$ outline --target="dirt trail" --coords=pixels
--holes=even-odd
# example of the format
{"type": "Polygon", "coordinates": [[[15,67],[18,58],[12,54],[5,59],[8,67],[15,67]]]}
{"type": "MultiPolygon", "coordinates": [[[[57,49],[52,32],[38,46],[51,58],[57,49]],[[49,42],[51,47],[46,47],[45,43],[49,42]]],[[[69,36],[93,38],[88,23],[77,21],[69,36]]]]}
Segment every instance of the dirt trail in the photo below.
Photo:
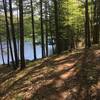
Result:
{"type": "Polygon", "coordinates": [[[1,96],[0,100],[100,100],[98,99],[100,96],[100,67],[100,50],[97,50],[91,49],[84,52],[75,52],[67,54],[65,53],[59,56],[57,56],[51,57],[45,60],[38,61],[34,63],[31,62],[27,67],[26,69],[22,71],[18,71],[12,72],[11,70],[5,71],[3,73],[3,69],[0,75],[0,98],[1,96]]]}

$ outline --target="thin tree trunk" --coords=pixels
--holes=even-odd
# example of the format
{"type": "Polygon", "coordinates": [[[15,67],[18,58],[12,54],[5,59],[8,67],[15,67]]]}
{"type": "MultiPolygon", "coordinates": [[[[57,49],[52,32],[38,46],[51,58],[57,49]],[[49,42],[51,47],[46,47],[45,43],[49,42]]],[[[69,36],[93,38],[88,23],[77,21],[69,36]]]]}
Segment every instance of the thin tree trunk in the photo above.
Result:
{"type": "Polygon", "coordinates": [[[48,5],[48,1],[45,1],[45,27],[46,39],[46,56],[48,56],[48,16],[47,13],[48,15],[47,11],[48,5]]]}
{"type": "Polygon", "coordinates": [[[56,53],[59,54],[61,53],[61,48],[62,50],[61,45],[60,36],[58,24],[58,1],[56,0],[54,0],[54,4],[55,14],[55,27],[56,39],[56,53]]]}
{"type": "Polygon", "coordinates": [[[50,35],[52,42],[52,47],[53,55],[55,53],[54,46],[53,41],[54,43],[53,39],[53,35],[51,29],[51,19],[49,14],[49,25],[50,35]]]}
{"type": "Polygon", "coordinates": [[[51,12],[50,5],[49,6],[49,27],[50,35],[52,42],[52,47],[53,55],[55,53],[53,41],[53,35],[51,29],[52,31],[51,27],[52,29],[51,24],[51,19],[52,21],[51,16],[50,10],[51,12]]]}
{"type": "Polygon", "coordinates": [[[34,56],[34,60],[36,60],[36,49],[35,38],[35,34],[34,21],[34,13],[33,8],[33,4],[32,0],[31,1],[31,13],[32,23],[32,27],[33,39],[33,46],[34,56]]]}
{"type": "Polygon", "coordinates": [[[17,52],[18,58],[19,60],[19,56],[20,52],[19,54],[20,48],[19,47],[20,43],[19,34],[19,18],[18,11],[19,9],[17,5],[17,36],[18,34],[17,40],[18,38],[17,43],[17,52]]]}
{"type": "Polygon", "coordinates": [[[85,24],[85,46],[86,48],[91,47],[90,34],[89,19],[89,15],[88,8],[88,0],[86,0],[85,3],[85,21],[86,19],[85,24]]]}
{"type": "Polygon", "coordinates": [[[0,45],[1,53],[3,64],[4,65],[5,64],[3,52],[2,41],[0,36],[0,45]]]}
{"type": "Polygon", "coordinates": [[[98,44],[99,42],[99,35],[100,31],[99,26],[100,28],[100,22],[99,24],[100,20],[100,1],[99,0],[95,0],[94,3],[94,29],[93,38],[93,42],[94,44],[98,44]]]}
{"type": "Polygon", "coordinates": [[[6,38],[7,40],[7,63],[9,67],[10,65],[10,61],[9,58],[10,60],[9,49],[9,44],[8,37],[6,38]]]}
{"type": "Polygon", "coordinates": [[[44,34],[43,21],[43,13],[42,6],[43,8],[42,0],[40,0],[40,15],[41,19],[40,17],[41,21],[41,42],[42,46],[41,44],[42,48],[42,58],[46,57],[45,56],[45,49],[44,38],[44,34]]]}
{"type": "Polygon", "coordinates": [[[3,0],[3,3],[5,16],[6,27],[7,39],[9,44],[11,56],[13,68],[15,69],[15,65],[13,56],[13,52],[11,42],[10,38],[9,25],[7,17],[8,17],[7,14],[7,10],[6,6],[7,8],[6,1],[7,0],[3,0]]]}
{"type": "Polygon", "coordinates": [[[21,68],[22,70],[25,66],[25,62],[24,51],[24,28],[23,15],[23,0],[19,0],[19,10],[20,24],[20,54],[21,64],[21,68]]]}
{"type": "Polygon", "coordinates": [[[9,0],[10,13],[10,17],[11,29],[12,39],[13,41],[14,53],[15,58],[16,68],[18,67],[19,63],[17,52],[17,48],[15,34],[14,26],[13,19],[13,14],[12,9],[13,11],[12,6],[12,0],[9,0]]]}

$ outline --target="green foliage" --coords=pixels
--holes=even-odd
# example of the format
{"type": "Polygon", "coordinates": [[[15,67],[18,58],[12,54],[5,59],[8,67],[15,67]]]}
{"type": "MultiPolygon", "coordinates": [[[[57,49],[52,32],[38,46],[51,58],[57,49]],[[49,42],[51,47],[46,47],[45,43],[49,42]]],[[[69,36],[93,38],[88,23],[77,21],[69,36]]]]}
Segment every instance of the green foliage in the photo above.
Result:
{"type": "MultiPolygon", "coordinates": [[[[69,32],[66,34],[71,33],[73,32],[77,34],[78,32],[78,34],[83,32],[80,32],[83,30],[84,24],[83,13],[83,9],[79,7],[80,5],[80,3],[76,0],[61,0],[60,3],[60,9],[59,7],[60,11],[60,26],[58,27],[62,27],[62,25],[64,29],[65,27],[65,32],[69,32]],[[71,27],[73,28],[68,28],[71,27]]],[[[80,35],[82,35],[81,33],[80,35]]]]}
{"type": "MultiPolygon", "coordinates": [[[[28,16],[24,18],[24,25],[25,37],[27,38],[31,38],[32,36],[32,23],[31,25],[32,21],[31,23],[31,18],[32,17],[28,16]]],[[[35,29],[34,27],[35,33],[35,35],[37,39],[39,38],[40,34],[40,23],[39,18],[40,17],[36,16],[34,18],[35,22],[34,20],[34,25],[35,29]]]]}
{"type": "MultiPolygon", "coordinates": [[[[59,31],[61,34],[61,38],[64,39],[70,39],[73,35],[76,38],[80,38],[84,36],[84,7],[84,2],[81,1],[83,0],[60,0],[58,3],[58,10],[59,26],[59,31]]],[[[27,38],[31,38],[32,36],[32,28],[31,21],[32,23],[31,18],[30,7],[29,0],[28,1],[24,0],[24,12],[26,12],[24,15],[24,27],[25,37],[27,38]],[[29,12],[27,13],[27,8],[29,12]]],[[[34,15],[35,15],[34,17],[35,21],[34,25],[35,27],[35,31],[36,39],[40,39],[41,32],[40,31],[40,14],[39,1],[34,0],[33,4],[34,10],[34,15]]],[[[53,35],[56,35],[54,34],[55,32],[55,20],[54,15],[55,17],[54,10],[55,12],[54,7],[53,1],[49,1],[48,14],[50,14],[51,28],[48,33],[52,32],[53,35]]],[[[17,21],[17,17],[15,16],[14,15],[15,28],[16,36],[19,37],[19,33],[18,31],[19,29],[17,23],[16,25],[17,21]]],[[[5,29],[3,25],[5,21],[4,20],[2,24],[1,20],[0,23],[0,33],[5,33],[5,29]]],[[[44,9],[43,7],[43,11],[44,15],[43,13],[44,29],[45,27],[45,17],[44,19],[45,13],[44,9]]],[[[19,3],[15,2],[16,7],[19,5],[17,4],[19,3]]],[[[43,6],[45,2],[43,0],[43,6]]],[[[0,19],[2,19],[1,16],[0,19]]],[[[4,19],[4,18],[3,16],[3,21],[4,19]]],[[[48,27],[50,27],[49,25],[48,27]]]]}

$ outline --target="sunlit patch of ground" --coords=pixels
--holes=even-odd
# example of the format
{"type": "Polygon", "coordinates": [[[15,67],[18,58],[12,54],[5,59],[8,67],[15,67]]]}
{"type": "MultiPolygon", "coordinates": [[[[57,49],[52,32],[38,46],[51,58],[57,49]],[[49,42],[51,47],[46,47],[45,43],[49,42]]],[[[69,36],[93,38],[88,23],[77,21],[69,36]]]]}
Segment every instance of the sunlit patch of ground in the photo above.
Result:
{"type": "MultiPolygon", "coordinates": [[[[30,62],[25,69],[21,71],[17,70],[13,72],[10,68],[2,67],[0,67],[0,100],[84,100],[85,97],[89,98],[97,98],[99,97],[100,87],[100,79],[99,75],[95,83],[88,83],[87,81],[91,79],[95,76],[97,75],[92,75],[95,74],[94,66],[91,70],[91,67],[86,67],[89,70],[83,71],[85,68],[85,65],[83,69],[82,67],[84,64],[87,66],[95,65],[93,64],[95,63],[98,67],[100,64],[99,65],[100,50],[96,49],[97,50],[93,51],[93,58],[92,56],[92,52],[90,52],[90,54],[86,56],[86,60],[83,59],[83,52],[79,51],[77,52],[67,53],[63,53],[62,55],[50,57],[45,59],[36,61],[34,62],[30,62]],[[86,75],[88,74],[86,73],[90,73],[88,76],[90,77],[90,79],[87,79],[86,75]],[[93,72],[91,77],[91,72],[93,71],[93,72]],[[96,57],[96,64],[95,61],[95,57],[96,57]],[[84,85],[84,81],[86,82],[84,85]],[[85,60],[86,61],[86,65],[85,62],[85,60]],[[87,63],[88,61],[88,65],[87,63]]],[[[89,99],[89,100],[93,100],[92,99],[89,99]]],[[[93,99],[94,100],[96,100],[97,99],[93,99]]]]}

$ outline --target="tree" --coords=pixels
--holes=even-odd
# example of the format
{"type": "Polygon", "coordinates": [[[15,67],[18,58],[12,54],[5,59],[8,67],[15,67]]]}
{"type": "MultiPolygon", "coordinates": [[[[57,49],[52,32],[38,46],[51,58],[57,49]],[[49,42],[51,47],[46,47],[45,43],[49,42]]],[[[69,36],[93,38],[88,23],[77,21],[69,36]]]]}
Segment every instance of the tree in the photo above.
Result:
{"type": "Polygon", "coordinates": [[[49,0],[45,1],[45,30],[46,42],[46,56],[48,56],[48,1],[49,0]]]}
{"type": "Polygon", "coordinates": [[[11,29],[12,36],[13,42],[14,52],[15,56],[14,54],[15,58],[16,68],[17,68],[19,64],[17,52],[17,48],[15,35],[14,25],[13,20],[13,14],[12,10],[13,12],[12,5],[12,0],[9,0],[10,13],[10,17],[11,29]]]}
{"type": "Polygon", "coordinates": [[[90,34],[89,19],[89,15],[88,8],[88,0],[86,0],[85,3],[85,44],[86,48],[91,47],[90,34]]]}
{"type": "Polygon", "coordinates": [[[20,26],[20,54],[21,64],[21,68],[22,70],[25,66],[25,62],[24,51],[24,28],[23,15],[23,0],[19,0],[19,12],[20,26]]]}
{"type": "MultiPolygon", "coordinates": [[[[13,68],[16,69],[15,62],[14,64],[13,52],[11,42],[10,36],[9,25],[8,21],[7,8],[6,9],[7,5],[6,2],[7,4],[6,0],[3,0],[4,11],[5,15],[6,28],[7,40],[7,50],[9,53],[9,48],[10,46],[10,51],[11,55],[13,68]]],[[[8,52],[8,56],[9,58],[9,54],[8,52]]],[[[8,61],[9,61],[9,60],[8,59],[8,61]]],[[[9,62],[8,63],[9,65],[9,62]]]]}
{"type": "Polygon", "coordinates": [[[32,27],[33,39],[33,44],[34,56],[34,60],[36,60],[36,51],[35,38],[35,33],[34,29],[35,31],[34,22],[34,13],[33,6],[33,2],[34,1],[30,0],[31,4],[31,15],[32,23],[32,27]]]}
{"type": "Polygon", "coordinates": [[[48,14],[49,18],[48,19],[49,23],[48,21],[49,26],[48,29],[49,31],[52,44],[52,50],[54,55],[55,51],[54,44],[53,45],[54,41],[54,38],[53,38],[55,34],[52,33],[54,33],[54,29],[53,28],[55,27],[51,27],[55,25],[51,25],[55,22],[53,20],[55,19],[51,17],[53,17],[52,10],[52,4],[51,6],[49,2],[48,4],[48,14]]]}
{"type": "Polygon", "coordinates": [[[56,50],[57,54],[60,54],[61,52],[62,47],[61,49],[61,43],[60,39],[61,37],[59,32],[59,28],[58,23],[59,25],[58,20],[58,9],[59,11],[58,6],[58,1],[56,0],[54,0],[54,4],[55,16],[55,28],[56,40],[56,50]]]}
{"type": "Polygon", "coordinates": [[[40,1],[40,14],[41,26],[41,39],[42,51],[42,58],[46,57],[45,56],[45,51],[44,38],[44,34],[43,21],[43,8],[42,10],[43,6],[43,3],[42,5],[43,1],[41,0],[40,1]]]}
{"type": "Polygon", "coordinates": [[[100,28],[99,30],[100,24],[100,1],[99,0],[95,0],[94,3],[94,29],[93,38],[93,42],[94,44],[98,44],[99,42],[99,38],[100,28]]]}
{"type": "Polygon", "coordinates": [[[5,64],[3,52],[2,42],[1,37],[0,35],[0,45],[1,53],[3,64],[5,64]]]}

